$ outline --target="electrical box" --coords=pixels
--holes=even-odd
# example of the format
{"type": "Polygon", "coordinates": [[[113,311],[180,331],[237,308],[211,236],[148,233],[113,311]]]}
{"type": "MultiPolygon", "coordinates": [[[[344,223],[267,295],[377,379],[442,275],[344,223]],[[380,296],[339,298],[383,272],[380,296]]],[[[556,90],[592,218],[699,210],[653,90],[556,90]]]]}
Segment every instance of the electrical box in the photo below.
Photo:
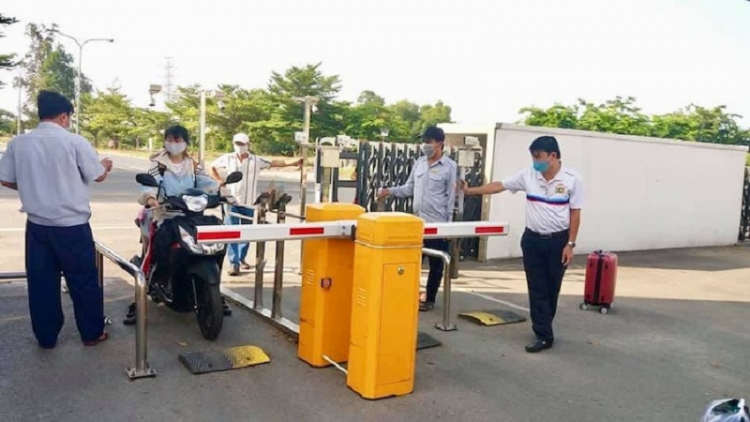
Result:
{"type": "Polygon", "coordinates": [[[469,146],[478,146],[480,145],[480,141],[478,137],[472,136],[465,136],[464,139],[464,145],[469,146]]]}
{"type": "Polygon", "coordinates": [[[332,146],[321,146],[320,149],[321,163],[321,167],[336,168],[340,168],[340,151],[338,147],[332,146]]]}
{"type": "MultiPolygon", "coordinates": [[[[298,350],[298,357],[312,366],[323,367],[330,365],[325,356],[338,363],[347,362],[349,352],[354,256],[354,241],[350,239],[312,239],[303,241],[302,274],[302,281],[300,307],[300,326],[298,350]]],[[[306,209],[306,222],[346,220],[354,220],[366,211],[359,205],[343,203],[309,204],[306,209]]]]}
{"type": "Polygon", "coordinates": [[[458,157],[457,163],[459,167],[472,167],[475,165],[476,155],[477,151],[470,149],[465,149],[463,148],[458,150],[458,157]]]}
{"type": "Polygon", "coordinates": [[[410,394],[414,388],[416,348],[418,329],[419,287],[422,255],[424,220],[412,215],[398,212],[371,212],[360,216],[357,221],[354,267],[354,280],[351,313],[351,334],[347,380],[347,385],[364,398],[373,399],[410,394]]]}
{"type": "Polygon", "coordinates": [[[299,132],[295,132],[295,140],[297,143],[304,144],[308,144],[308,138],[305,132],[297,131],[299,132]]]}

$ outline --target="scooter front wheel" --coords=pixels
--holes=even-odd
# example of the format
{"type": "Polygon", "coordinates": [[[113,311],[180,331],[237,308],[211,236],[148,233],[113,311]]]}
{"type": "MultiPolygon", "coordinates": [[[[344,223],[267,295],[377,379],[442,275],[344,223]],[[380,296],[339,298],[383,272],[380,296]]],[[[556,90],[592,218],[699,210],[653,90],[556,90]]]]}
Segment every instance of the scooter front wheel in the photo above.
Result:
{"type": "Polygon", "coordinates": [[[196,279],[194,280],[198,292],[196,317],[203,337],[208,340],[215,340],[221,332],[224,316],[222,300],[222,296],[218,285],[210,285],[204,280],[196,279]]]}

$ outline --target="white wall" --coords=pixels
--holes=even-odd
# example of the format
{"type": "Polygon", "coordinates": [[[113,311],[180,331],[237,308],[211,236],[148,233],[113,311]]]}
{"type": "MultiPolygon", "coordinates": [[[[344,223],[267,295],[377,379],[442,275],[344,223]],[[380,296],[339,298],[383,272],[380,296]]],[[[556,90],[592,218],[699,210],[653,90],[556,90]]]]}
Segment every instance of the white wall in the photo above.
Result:
{"type": "MultiPolygon", "coordinates": [[[[736,243],[738,236],[746,147],[727,146],[570,130],[539,128],[499,124],[496,130],[492,180],[499,180],[532,164],[528,147],[537,136],[554,135],[560,144],[563,163],[578,170],[584,178],[586,195],[576,253],[581,254],[598,249],[617,251],[658,249],[663,248],[729,245],[736,243]]],[[[510,236],[489,238],[486,259],[521,256],[520,237],[524,229],[525,194],[504,192],[493,196],[490,202],[489,220],[510,222],[510,236]]]]}

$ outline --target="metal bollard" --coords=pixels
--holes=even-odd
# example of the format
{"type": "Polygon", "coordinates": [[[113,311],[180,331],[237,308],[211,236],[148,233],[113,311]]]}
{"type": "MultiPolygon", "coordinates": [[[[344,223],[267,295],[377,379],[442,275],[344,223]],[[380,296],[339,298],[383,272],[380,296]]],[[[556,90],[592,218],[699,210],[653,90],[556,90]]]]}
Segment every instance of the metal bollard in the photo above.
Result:
{"type": "Polygon", "coordinates": [[[450,271],[450,275],[452,279],[457,279],[459,276],[459,271],[458,264],[460,257],[460,245],[461,239],[451,239],[450,244],[450,252],[451,258],[450,271]]]}
{"type": "Polygon", "coordinates": [[[104,257],[102,253],[97,249],[95,251],[97,273],[99,286],[103,288],[104,274],[104,257]]]}
{"type": "Polygon", "coordinates": [[[429,256],[443,259],[443,297],[444,301],[443,308],[443,322],[435,325],[436,328],[442,331],[453,331],[458,329],[450,320],[451,292],[451,281],[450,270],[451,258],[449,254],[445,252],[427,248],[423,248],[423,254],[429,256]]]}
{"type": "MultiPolygon", "coordinates": [[[[273,298],[271,316],[274,319],[278,319],[282,318],[281,304],[283,284],[284,260],[284,241],[277,241],[275,251],[275,266],[273,292],[273,298]]],[[[286,216],[286,205],[291,200],[291,196],[284,194],[278,199],[276,206],[277,210],[277,224],[285,224],[286,216]]]]}
{"type": "MultiPolygon", "coordinates": [[[[254,300],[253,305],[254,309],[258,310],[263,309],[263,292],[265,260],[265,242],[256,242],[256,257],[255,280],[254,300]]],[[[266,204],[265,199],[262,199],[256,210],[257,212],[257,224],[266,224],[266,204]]]]}

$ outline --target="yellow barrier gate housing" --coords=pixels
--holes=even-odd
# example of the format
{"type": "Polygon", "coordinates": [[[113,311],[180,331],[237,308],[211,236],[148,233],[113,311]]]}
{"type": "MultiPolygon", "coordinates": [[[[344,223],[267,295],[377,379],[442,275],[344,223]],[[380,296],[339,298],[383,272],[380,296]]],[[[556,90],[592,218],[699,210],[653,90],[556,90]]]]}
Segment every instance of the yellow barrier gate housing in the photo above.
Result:
{"type": "Polygon", "coordinates": [[[364,398],[373,399],[409,394],[413,391],[418,327],[418,306],[424,223],[422,219],[409,214],[394,212],[376,212],[362,215],[357,219],[351,325],[351,335],[347,379],[347,385],[364,398]]]}
{"type": "MultiPolygon", "coordinates": [[[[324,355],[337,362],[346,362],[349,354],[350,321],[352,298],[352,286],[354,259],[354,247],[352,239],[312,239],[303,241],[302,278],[298,356],[302,360],[315,367],[322,367],[330,365],[324,355]]],[[[365,209],[358,205],[341,203],[323,203],[307,205],[306,222],[315,222],[341,220],[356,220],[358,216],[365,213],[365,209]]]]}

